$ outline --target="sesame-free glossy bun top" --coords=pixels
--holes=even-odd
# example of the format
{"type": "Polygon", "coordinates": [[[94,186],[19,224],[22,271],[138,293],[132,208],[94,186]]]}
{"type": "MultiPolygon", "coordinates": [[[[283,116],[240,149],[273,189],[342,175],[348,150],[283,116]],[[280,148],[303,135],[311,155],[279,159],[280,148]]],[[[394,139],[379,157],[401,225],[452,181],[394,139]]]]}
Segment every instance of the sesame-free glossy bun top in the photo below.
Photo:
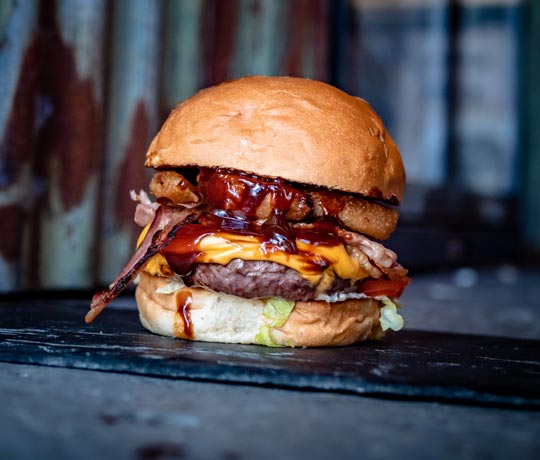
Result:
{"type": "Polygon", "coordinates": [[[154,168],[172,168],[188,166],[228,168],[273,178],[279,177],[294,182],[316,185],[397,203],[401,200],[405,183],[405,172],[399,151],[380,119],[367,102],[322,82],[302,78],[253,76],[241,78],[202,90],[176,107],[150,145],[145,165],[154,168]]]}

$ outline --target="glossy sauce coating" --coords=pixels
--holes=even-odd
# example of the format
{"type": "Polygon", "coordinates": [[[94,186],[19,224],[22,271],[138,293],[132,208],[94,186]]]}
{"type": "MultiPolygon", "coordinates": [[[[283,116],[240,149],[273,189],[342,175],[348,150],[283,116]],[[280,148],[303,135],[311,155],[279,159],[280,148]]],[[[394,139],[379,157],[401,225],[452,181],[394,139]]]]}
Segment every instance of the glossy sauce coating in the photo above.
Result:
{"type": "Polygon", "coordinates": [[[288,252],[296,251],[295,239],[288,226],[286,217],[293,207],[307,206],[307,195],[280,179],[266,179],[253,175],[222,170],[215,170],[208,168],[201,168],[198,178],[198,190],[210,207],[228,215],[236,220],[256,220],[258,211],[262,207],[270,207],[270,215],[258,230],[264,234],[266,238],[271,244],[288,252]]]}
{"type": "Polygon", "coordinates": [[[186,290],[179,290],[176,294],[176,302],[177,312],[183,324],[183,333],[182,335],[186,338],[193,338],[193,330],[190,310],[192,302],[192,298],[190,292],[186,290]]]}
{"type": "Polygon", "coordinates": [[[296,238],[307,244],[315,246],[334,246],[339,245],[342,241],[337,232],[339,225],[331,219],[322,219],[314,222],[305,224],[301,223],[294,225],[294,233],[296,238]]]}
{"type": "MultiPolygon", "coordinates": [[[[212,236],[222,236],[233,244],[236,238],[240,241],[247,241],[256,245],[259,256],[257,260],[265,260],[267,255],[274,251],[279,251],[286,254],[301,256],[305,270],[316,273],[326,268],[331,264],[324,257],[296,249],[292,251],[286,251],[280,246],[275,245],[265,234],[251,227],[240,230],[230,230],[222,228],[218,225],[207,226],[199,223],[185,225],[169,245],[160,251],[174,272],[182,276],[189,275],[197,263],[201,261],[204,254],[201,250],[200,243],[204,238],[212,236]]],[[[331,223],[320,223],[323,225],[313,224],[290,229],[296,244],[300,242],[310,246],[338,246],[342,241],[334,234],[327,230],[335,228],[331,223]]]]}
{"type": "MultiPolygon", "coordinates": [[[[307,203],[307,195],[302,191],[292,187],[280,179],[270,180],[247,174],[208,168],[201,168],[198,178],[198,191],[209,210],[198,219],[198,223],[185,225],[171,243],[161,251],[172,269],[180,275],[188,275],[202,255],[199,245],[204,237],[224,234],[228,237],[238,235],[256,240],[260,246],[262,254],[278,251],[288,254],[298,254],[297,241],[314,246],[324,245],[335,246],[342,243],[336,232],[337,223],[328,217],[309,224],[291,223],[284,217],[294,203],[307,203]],[[272,203],[272,213],[268,219],[257,219],[256,210],[269,196],[272,203]]],[[[306,257],[306,263],[310,263],[312,271],[319,271],[327,267],[329,262],[318,257],[306,257]]]]}
{"type": "Polygon", "coordinates": [[[306,203],[307,195],[300,190],[289,185],[286,181],[279,179],[266,179],[254,175],[229,171],[220,169],[201,168],[198,177],[198,190],[210,207],[216,209],[243,214],[247,219],[257,219],[256,211],[270,195],[273,214],[277,216],[283,216],[290,211],[293,203],[306,203]]]}
{"type": "Polygon", "coordinates": [[[315,192],[316,200],[317,198],[317,206],[321,208],[322,214],[330,216],[337,217],[344,209],[346,204],[349,197],[340,192],[336,192],[328,190],[326,190],[323,192],[319,191],[315,192]]]}

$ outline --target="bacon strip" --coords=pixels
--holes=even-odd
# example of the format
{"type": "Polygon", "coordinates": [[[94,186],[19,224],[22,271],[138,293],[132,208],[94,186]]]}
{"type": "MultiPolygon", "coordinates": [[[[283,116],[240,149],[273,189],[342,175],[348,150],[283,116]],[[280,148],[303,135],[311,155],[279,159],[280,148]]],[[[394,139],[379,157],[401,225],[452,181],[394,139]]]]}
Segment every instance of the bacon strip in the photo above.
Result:
{"type": "Polygon", "coordinates": [[[129,285],[144,266],[147,261],[161,249],[170,243],[180,228],[196,219],[199,214],[199,210],[189,209],[182,209],[161,205],[156,211],[154,218],[148,231],[140,246],[132,257],[108,288],[95,294],[93,297],[89,312],[85,315],[85,320],[87,324],[91,323],[107,305],[129,285]]]}
{"type": "Polygon", "coordinates": [[[134,220],[139,226],[144,227],[148,224],[154,219],[156,211],[161,204],[151,201],[148,195],[144,190],[140,190],[138,194],[132,189],[130,192],[131,199],[137,203],[134,220]]]}
{"type": "Polygon", "coordinates": [[[338,228],[338,235],[346,242],[348,246],[358,247],[361,251],[365,253],[371,262],[383,273],[391,280],[401,278],[406,276],[409,271],[397,262],[397,257],[396,253],[381,244],[371,240],[363,235],[338,228]]]}

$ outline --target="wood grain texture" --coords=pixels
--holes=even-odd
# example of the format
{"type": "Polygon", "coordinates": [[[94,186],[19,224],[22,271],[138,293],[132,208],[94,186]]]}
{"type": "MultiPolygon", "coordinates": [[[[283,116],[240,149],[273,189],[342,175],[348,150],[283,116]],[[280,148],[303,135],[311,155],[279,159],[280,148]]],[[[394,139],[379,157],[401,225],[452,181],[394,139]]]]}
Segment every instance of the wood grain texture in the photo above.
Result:
{"type": "Polygon", "coordinates": [[[0,328],[0,361],[109,371],[172,378],[315,390],[400,398],[540,408],[540,345],[539,341],[407,330],[389,335],[383,340],[349,347],[320,349],[275,349],[257,346],[233,345],[185,341],[152,335],[143,329],[130,301],[131,310],[110,308],[106,316],[86,327],[82,321],[87,305],[79,300],[52,300],[4,301],[0,304],[0,315],[4,319],[0,328]]]}
{"type": "Polygon", "coordinates": [[[107,372],[0,363],[0,427],[0,459],[83,460],[102,458],[121,460],[185,460],[208,459],[233,460],[249,459],[266,460],[284,459],[305,460],[377,460],[395,458],[426,460],[510,459],[518,456],[520,460],[536,460],[540,449],[540,411],[434,403],[429,401],[410,401],[365,397],[331,392],[307,391],[158,378],[107,372]]]}

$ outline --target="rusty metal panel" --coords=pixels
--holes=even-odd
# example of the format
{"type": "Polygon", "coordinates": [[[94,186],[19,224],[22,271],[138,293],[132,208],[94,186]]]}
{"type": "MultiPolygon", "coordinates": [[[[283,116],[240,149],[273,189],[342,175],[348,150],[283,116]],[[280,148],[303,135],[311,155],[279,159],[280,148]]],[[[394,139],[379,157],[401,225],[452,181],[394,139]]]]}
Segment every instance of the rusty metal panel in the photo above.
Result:
{"type": "Polygon", "coordinates": [[[36,41],[37,1],[28,0],[24,2],[6,1],[0,3],[0,195],[0,291],[6,291],[20,288],[22,280],[23,241],[33,197],[32,177],[31,173],[34,144],[34,105],[37,83],[37,67],[38,53],[36,41]]]}
{"type": "MultiPolygon", "coordinates": [[[[520,185],[518,177],[520,138],[522,128],[520,119],[521,103],[520,85],[523,79],[522,64],[524,2],[514,0],[492,0],[483,2],[461,0],[456,35],[455,97],[457,101],[454,108],[453,133],[457,185],[480,196],[499,198],[515,195],[520,185]]],[[[490,208],[482,210],[487,220],[502,222],[505,213],[490,208]]]]}
{"type": "Polygon", "coordinates": [[[204,0],[192,0],[187,2],[182,0],[169,0],[165,6],[163,44],[164,48],[163,69],[161,82],[162,86],[161,118],[165,118],[173,107],[179,102],[191,96],[202,86],[203,59],[201,38],[203,9],[205,4],[204,0]]]}
{"type": "Polygon", "coordinates": [[[288,75],[311,78],[325,81],[329,79],[328,51],[329,43],[328,16],[329,10],[329,0],[294,0],[287,3],[289,10],[284,18],[287,26],[286,32],[287,40],[283,66],[283,74],[288,75]]]}
{"type": "Polygon", "coordinates": [[[203,63],[203,86],[208,86],[217,84],[229,78],[230,74],[230,65],[231,59],[234,53],[235,39],[235,31],[237,26],[238,14],[238,0],[205,0],[204,4],[201,33],[203,63]]]}
{"type": "MultiPolygon", "coordinates": [[[[451,5],[446,0],[409,2],[389,0],[171,0],[158,1],[146,0],[0,0],[0,291],[28,288],[77,288],[110,281],[130,255],[139,230],[132,222],[134,207],[128,191],[147,187],[150,172],[141,167],[147,148],[161,121],[177,103],[203,87],[248,74],[293,75],[330,81],[349,92],[366,97],[382,117],[403,152],[409,177],[408,198],[401,210],[405,218],[437,222],[442,212],[447,226],[474,213],[470,228],[476,228],[501,208],[500,194],[514,193],[521,176],[516,171],[517,149],[500,158],[513,166],[494,171],[503,163],[494,160],[484,171],[498,188],[489,194],[496,206],[464,207],[455,197],[455,185],[465,185],[470,194],[478,194],[473,158],[465,158],[452,143],[452,127],[460,122],[456,108],[462,96],[458,85],[449,85],[456,78],[455,62],[448,58],[464,36],[460,28],[454,30],[455,13],[463,10],[465,24],[477,26],[476,9],[467,14],[468,2],[451,5]],[[440,202],[433,194],[451,182],[449,199],[440,202]],[[448,86],[458,95],[449,107],[448,86]]],[[[523,199],[526,234],[535,247],[539,247],[535,201],[536,156],[530,153],[523,199]]],[[[515,57],[522,8],[501,2],[509,13],[499,38],[512,48],[515,57]]],[[[516,89],[506,93],[513,103],[506,126],[515,129],[516,89]]],[[[507,228],[513,214],[506,211],[493,221],[499,229],[507,228]]],[[[507,80],[512,84],[519,72],[516,66],[507,80]]],[[[534,107],[527,117],[534,119],[534,107]]]]}
{"type": "Polygon", "coordinates": [[[46,181],[47,190],[41,204],[34,240],[38,246],[33,252],[37,257],[30,266],[39,268],[32,282],[37,285],[50,288],[69,288],[90,286],[95,259],[95,225],[101,150],[103,90],[103,46],[106,5],[104,0],[59,0],[41,4],[41,26],[44,31],[41,44],[42,62],[40,77],[42,114],[45,118],[39,133],[38,158],[36,165],[37,174],[46,181]]]}
{"type": "Polygon", "coordinates": [[[231,77],[238,77],[246,75],[282,75],[284,70],[283,61],[286,50],[286,36],[283,29],[285,27],[284,20],[286,18],[288,2],[269,0],[239,0],[238,21],[239,25],[236,29],[234,54],[232,58],[230,73],[231,77]]]}
{"type": "Polygon", "coordinates": [[[165,29],[165,41],[164,112],[168,112],[177,102],[188,97],[201,87],[217,84],[226,80],[246,75],[292,75],[329,80],[328,57],[329,35],[328,24],[329,0],[205,0],[186,2],[170,0],[167,5],[165,29]]]}
{"type": "MultiPolygon", "coordinates": [[[[448,131],[448,108],[447,103],[450,11],[447,0],[421,0],[410,2],[388,0],[380,1],[346,0],[346,15],[341,24],[341,35],[343,58],[337,63],[339,70],[338,84],[348,92],[367,99],[384,121],[387,128],[400,148],[406,167],[408,184],[416,184],[428,187],[441,187],[447,179],[446,175],[448,131]]],[[[416,200],[404,200],[406,205],[416,200]]]]}
{"type": "Polygon", "coordinates": [[[219,0],[207,1],[203,26],[205,84],[215,84],[230,78],[256,74],[275,75],[289,75],[328,80],[329,76],[328,56],[329,36],[328,24],[329,4],[328,0],[237,0],[225,2],[219,0]]]}
{"type": "Polygon", "coordinates": [[[130,198],[130,189],[138,190],[147,187],[148,177],[143,167],[146,150],[157,128],[157,106],[159,59],[160,15],[161,3],[150,0],[142,0],[132,1],[122,0],[114,3],[112,41],[112,53],[110,57],[111,74],[109,84],[109,96],[103,188],[104,193],[103,206],[103,224],[100,269],[99,277],[103,283],[107,283],[115,277],[132,253],[140,230],[133,222],[135,204],[130,198]]]}

